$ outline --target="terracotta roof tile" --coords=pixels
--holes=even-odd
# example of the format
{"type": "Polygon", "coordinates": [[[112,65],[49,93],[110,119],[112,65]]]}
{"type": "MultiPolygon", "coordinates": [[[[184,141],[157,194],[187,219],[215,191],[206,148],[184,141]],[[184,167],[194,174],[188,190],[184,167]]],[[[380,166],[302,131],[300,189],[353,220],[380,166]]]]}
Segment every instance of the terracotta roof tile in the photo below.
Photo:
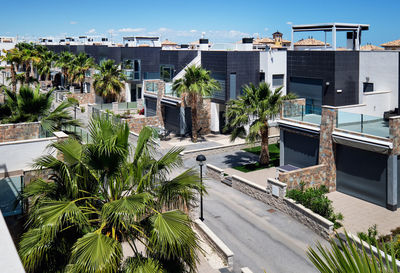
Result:
{"type": "Polygon", "coordinates": [[[400,46],[400,39],[398,40],[391,41],[383,44],[382,44],[380,45],[384,47],[395,46],[400,46]]]}
{"type": "Polygon", "coordinates": [[[361,46],[360,50],[361,48],[361,50],[370,51],[379,51],[384,50],[384,48],[370,44],[365,45],[361,46]]]}
{"type": "MultiPolygon", "coordinates": [[[[309,39],[304,39],[297,41],[299,42],[294,43],[295,46],[324,46],[325,44],[325,43],[319,40],[317,40],[313,38],[307,38],[309,39]]],[[[326,44],[329,45],[329,43],[326,44]]]]}
{"type": "Polygon", "coordinates": [[[177,45],[177,43],[170,41],[168,39],[164,40],[161,44],[162,45],[177,45]]]}

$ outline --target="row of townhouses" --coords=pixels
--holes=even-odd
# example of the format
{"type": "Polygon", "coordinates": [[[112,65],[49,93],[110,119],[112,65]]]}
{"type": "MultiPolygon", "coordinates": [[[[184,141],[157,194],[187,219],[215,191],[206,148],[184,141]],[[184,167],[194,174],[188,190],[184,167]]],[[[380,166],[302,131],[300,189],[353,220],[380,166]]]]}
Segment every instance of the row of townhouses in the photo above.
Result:
{"type": "MultiPolygon", "coordinates": [[[[385,207],[391,210],[396,210],[400,200],[400,131],[399,126],[400,56],[396,42],[384,44],[386,51],[368,44],[364,49],[361,45],[362,32],[369,30],[369,25],[332,23],[328,24],[293,26],[291,41],[283,40],[281,32],[274,33],[273,39],[261,39],[243,38],[239,44],[212,44],[206,39],[187,45],[178,45],[169,41],[160,42],[157,37],[125,37],[122,44],[96,43],[92,41],[78,42],[71,38],[58,43],[42,39],[40,43],[57,53],[68,51],[75,53],[83,52],[92,57],[99,63],[110,58],[120,65],[127,77],[124,100],[138,102],[145,110],[145,117],[161,115],[164,127],[178,135],[183,135],[191,130],[190,111],[172,91],[172,82],[183,77],[185,68],[191,65],[197,65],[211,71],[211,76],[220,83],[221,88],[203,102],[204,114],[200,123],[204,132],[221,133],[226,123],[225,113],[227,102],[238,97],[241,93],[244,85],[251,83],[256,85],[264,81],[270,83],[273,88],[283,86],[283,93],[294,93],[299,98],[285,103],[278,123],[280,130],[281,171],[279,180],[288,184],[289,189],[303,182],[310,186],[326,183],[331,190],[337,190],[385,207]],[[330,33],[331,43],[310,38],[294,43],[293,38],[297,32],[315,32],[330,33]],[[346,33],[346,47],[337,47],[336,38],[339,33],[346,33]],[[285,171],[285,166],[290,166],[290,171],[285,171]]],[[[101,99],[95,96],[91,83],[92,72],[88,74],[84,92],[93,96],[89,103],[101,103],[101,99]]],[[[54,71],[51,78],[54,86],[64,86],[61,71],[54,71]]]]}

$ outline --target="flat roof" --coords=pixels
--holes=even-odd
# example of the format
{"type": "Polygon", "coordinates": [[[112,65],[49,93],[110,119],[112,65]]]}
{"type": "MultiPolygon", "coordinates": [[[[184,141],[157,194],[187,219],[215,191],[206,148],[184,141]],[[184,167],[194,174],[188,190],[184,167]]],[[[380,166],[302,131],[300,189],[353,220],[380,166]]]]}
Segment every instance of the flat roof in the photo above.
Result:
{"type": "Polygon", "coordinates": [[[124,40],[129,39],[133,39],[148,40],[157,40],[160,38],[156,36],[153,37],[149,36],[131,36],[129,37],[123,37],[124,40]]]}
{"type": "Polygon", "coordinates": [[[297,25],[293,25],[292,28],[295,31],[332,31],[332,27],[336,27],[336,31],[343,31],[356,30],[359,28],[362,30],[369,30],[369,24],[363,24],[343,23],[325,23],[321,24],[315,24],[297,25]]]}

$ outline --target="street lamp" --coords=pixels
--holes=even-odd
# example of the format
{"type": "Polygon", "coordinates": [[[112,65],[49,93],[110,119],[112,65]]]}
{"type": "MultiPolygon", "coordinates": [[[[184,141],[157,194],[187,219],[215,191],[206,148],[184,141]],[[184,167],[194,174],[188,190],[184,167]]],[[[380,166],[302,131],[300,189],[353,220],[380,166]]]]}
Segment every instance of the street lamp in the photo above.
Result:
{"type": "Polygon", "coordinates": [[[200,167],[200,178],[201,182],[200,197],[200,218],[198,218],[202,221],[204,220],[203,215],[203,194],[202,190],[203,186],[202,175],[202,168],[204,164],[205,160],[206,162],[206,157],[203,155],[201,154],[196,157],[196,161],[197,161],[200,167]]]}

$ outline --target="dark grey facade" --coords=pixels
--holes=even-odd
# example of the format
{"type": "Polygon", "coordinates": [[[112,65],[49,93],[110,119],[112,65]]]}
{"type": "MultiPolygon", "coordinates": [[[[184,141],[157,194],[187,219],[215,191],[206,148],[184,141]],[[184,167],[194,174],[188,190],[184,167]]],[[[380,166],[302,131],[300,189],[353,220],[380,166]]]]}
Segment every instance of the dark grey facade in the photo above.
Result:
{"type": "Polygon", "coordinates": [[[255,51],[202,51],[201,60],[202,65],[205,69],[210,70],[213,77],[223,83],[221,85],[224,92],[223,96],[216,97],[212,100],[218,103],[224,103],[230,99],[233,99],[230,93],[231,89],[235,91],[235,98],[241,94],[244,85],[251,83],[257,85],[259,84],[260,68],[260,59],[259,52],[255,51]],[[231,81],[231,75],[234,75],[235,81],[231,81]],[[230,86],[233,82],[235,86],[230,86]]]}
{"type": "MultiPolygon", "coordinates": [[[[358,80],[359,76],[359,51],[302,51],[287,51],[287,81],[288,93],[294,89],[293,82],[300,79],[311,82],[321,81],[321,94],[315,94],[316,98],[321,98],[323,105],[329,105],[338,106],[355,104],[359,103],[359,84],[358,80]]],[[[296,94],[295,90],[292,91],[296,94]]]]}
{"type": "Polygon", "coordinates": [[[318,164],[319,142],[319,134],[315,134],[311,133],[307,134],[302,132],[300,133],[296,133],[285,130],[281,130],[280,132],[283,136],[283,148],[284,165],[290,164],[296,167],[303,168],[313,166],[318,164]]]}

